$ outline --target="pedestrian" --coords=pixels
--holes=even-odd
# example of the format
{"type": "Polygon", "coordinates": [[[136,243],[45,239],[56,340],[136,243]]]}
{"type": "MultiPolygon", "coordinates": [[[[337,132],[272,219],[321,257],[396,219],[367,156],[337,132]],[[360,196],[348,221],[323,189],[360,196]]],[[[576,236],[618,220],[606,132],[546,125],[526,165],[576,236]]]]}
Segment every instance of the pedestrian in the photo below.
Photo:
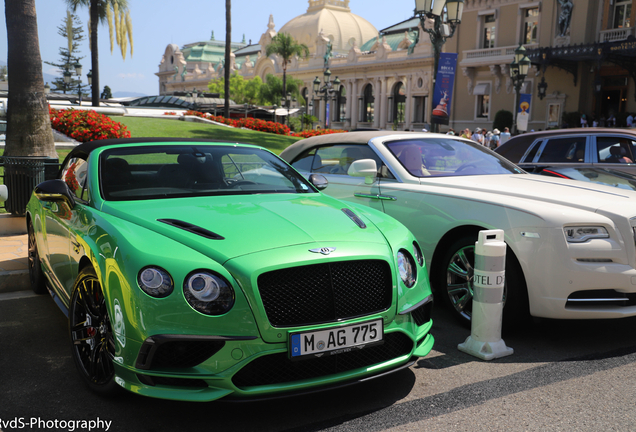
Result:
{"type": "Polygon", "coordinates": [[[492,137],[490,143],[490,148],[493,149],[497,148],[500,144],[500,132],[496,127],[492,132],[492,137]]]}
{"type": "Polygon", "coordinates": [[[615,118],[614,114],[610,114],[610,115],[607,120],[607,126],[610,127],[615,127],[616,125],[616,116],[615,118]]]}
{"type": "Polygon", "coordinates": [[[595,116],[593,116],[592,119],[592,127],[598,127],[599,123],[595,116]]]}
{"type": "Polygon", "coordinates": [[[490,131],[483,130],[482,136],[483,134],[483,140],[482,144],[486,147],[490,148],[490,141],[492,137],[492,132],[490,131]]]}
{"type": "Polygon", "coordinates": [[[626,119],[626,124],[628,128],[630,128],[634,127],[634,118],[632,114],[633,113],[629,113],[626,119]]]}
{"type": "Polygon", "coordinates": [[[503,144],[508,140],[510,139],[511,135],[508,127],[505,127],[503,132],[500,135],[500,143],[499,145],[503,144]]]}
{"type": "Polygon", "coordinates": [[[483,140],[481,133],[481,129],[477,127],[471,137],[472,140],[480,144],[482,144],[482,140],[483,140]]]}
{"type": "Polygon", "coordinates": [[[471,139],[471,133],[469,128],[467,128],[462,131],[461,136],[462,138],[471,139]]]}
{"type": "Polygon", "coordinates": [[[583,113],[580,118],[580,123],[582,128],[588,127],[588,124],[587,119],[585,114],[583,113]]]}

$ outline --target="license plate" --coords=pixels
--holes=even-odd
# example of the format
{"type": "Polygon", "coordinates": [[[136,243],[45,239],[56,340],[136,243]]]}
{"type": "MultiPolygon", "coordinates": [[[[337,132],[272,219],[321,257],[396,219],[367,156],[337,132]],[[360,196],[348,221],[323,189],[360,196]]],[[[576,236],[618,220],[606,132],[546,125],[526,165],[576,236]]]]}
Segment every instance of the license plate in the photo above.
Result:
{"type": "Polygon", "coordinates": [[[290,356],[292,360],[308,357],[319,357],[323,355],[334,355],[355,350],[360,349],[383,342],[383,319],[377,319],[377,320],[314,331],[294,333],[290,334],[290,356]]]}

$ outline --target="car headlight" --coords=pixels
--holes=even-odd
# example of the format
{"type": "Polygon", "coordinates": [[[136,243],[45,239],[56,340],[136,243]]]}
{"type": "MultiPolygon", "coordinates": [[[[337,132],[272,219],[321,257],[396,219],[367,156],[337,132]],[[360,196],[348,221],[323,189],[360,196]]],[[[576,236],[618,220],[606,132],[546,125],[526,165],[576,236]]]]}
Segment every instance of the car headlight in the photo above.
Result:
{"type": "Polygon", "coordinates": [[[604,227],[596,226],[571,226],[569,227],[564,227],[564,231],[568,242],[577,243],[585,242],[591,239],[600,238],[609,238],[609,235],[607,231],[604,227]]]}
{"type": "Polygon", "coordinates": [[[397,261],[399,273],[401,278],[405,285],[409,288],[413,287],[416,281],[416,269],[414,260],[410,253],[403,249],[398,251],[397,256],[397,261]]]}
{"type": "Polygon", "coordinates": [[[138,275],[138,285],[145,293],[153,297],[158,298],[166,297],[172,293],[174,288],[174,285],[171,277],[167,271],[159,267],[150,266],[142,269],[141,270],[138,275]]]}
{"type": "Polygon", "coordinates": [[[221,315],[229,311],[233,306],[235,299],[235,293],[230,283],[225,278],[211,272],[202,270],[204,271],[196,271],[188,275],[184,283],[184,295],[189,304],[197,311],[209,315],[221,315]]]}
{"type": "Polygon", "coordinates": [[[413,241],[413,250],[415,258],[415,259],[420,266],[424,266],[424,260],[423,255],[419,246],[417,242],[413,241]]]}

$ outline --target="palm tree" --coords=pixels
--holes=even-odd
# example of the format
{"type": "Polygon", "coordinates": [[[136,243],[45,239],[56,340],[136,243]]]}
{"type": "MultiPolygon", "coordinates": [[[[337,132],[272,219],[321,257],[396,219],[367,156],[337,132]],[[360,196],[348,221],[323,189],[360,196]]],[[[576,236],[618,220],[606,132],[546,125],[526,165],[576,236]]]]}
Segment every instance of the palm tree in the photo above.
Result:
{"type": "Polygon", "coordinates": [[[101,22],[108,22],[111,35],[111,53],[112,51],[112,26],[110,22],[110,17],[114,18],[117,35],[117,44],[122,48],[121,52],[125,60],[126,42],[126,36],[130,42],[132,56],[132,29],[127,0],[65,0],[75,13],[79,5],[89,7],[90,25],[90,34],[92,85],[91,95],[92,101],[92,106],[99,106],[100,87],[99,82],[98,32],[98,24],[101,22]],[[115,13],[111,13],[111,8],[115,13]]]}
{"type": "Polygon", "coordinates": [[[286,73],[287,65],[291,63],[291,59],[296,55],[302,58],[306,58],[309,54],[309,50],[307,45],[298,43],[289,33],[279,33],[273,37],[271,43],[266,48],[266,54],[268,57],[276,53],[282,60],[283,78],[282,99],[286,99],[286,73]]]}
{"type": "Polygon", "coordinates": [[[226,0],[225,4],[226,16],[226,22],[225,65],[224,69],[225,83],[225,92],[224,96],[225,100],[225,104],[224,117],[229,118],[230,116],[230,110],[229,106],[230,94],[231,56],[231,0],[226,0]]]}
{"type": "Polygon", "coordinates": [[[57,159],[51,126],[47,100],[45,95],[38,35],[35,0],[11,0],[5,2],[5,11],[8,47],[7,62],[10,90],[8,96],[7,129],[5,156],[47,156],[57,159]]]}

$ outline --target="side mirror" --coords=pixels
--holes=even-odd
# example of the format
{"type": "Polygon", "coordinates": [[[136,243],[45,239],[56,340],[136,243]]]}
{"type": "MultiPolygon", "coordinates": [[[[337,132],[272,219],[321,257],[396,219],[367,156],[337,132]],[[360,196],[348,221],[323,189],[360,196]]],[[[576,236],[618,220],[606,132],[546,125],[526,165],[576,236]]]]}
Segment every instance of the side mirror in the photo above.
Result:
{"type": "Polygon", "coordinates": [[[365,177],[365,184],[371,184],[377,176],[377,165],[375,160],[371,159],[360,159],[360,160],[353,161],[348,170],[348,175],[356,177],[365,177]]]}
{"type": "Polygon", "coordinates": [[[328,181],[323,175],[319,174],[311,174],[309,177],[309,181],[319,190],[321,191],[327,188],[328,184],[328,181]]]}
{"type": "Polygon", "coordinates": [[[57,202],[65,202],[71,208],[73,208],[75,204],[74,196],[70,191],[66,183],[62,180],[58,179],[44,181],[35,187],[34,192],[37,198],[42,201],[57,202]]]}

